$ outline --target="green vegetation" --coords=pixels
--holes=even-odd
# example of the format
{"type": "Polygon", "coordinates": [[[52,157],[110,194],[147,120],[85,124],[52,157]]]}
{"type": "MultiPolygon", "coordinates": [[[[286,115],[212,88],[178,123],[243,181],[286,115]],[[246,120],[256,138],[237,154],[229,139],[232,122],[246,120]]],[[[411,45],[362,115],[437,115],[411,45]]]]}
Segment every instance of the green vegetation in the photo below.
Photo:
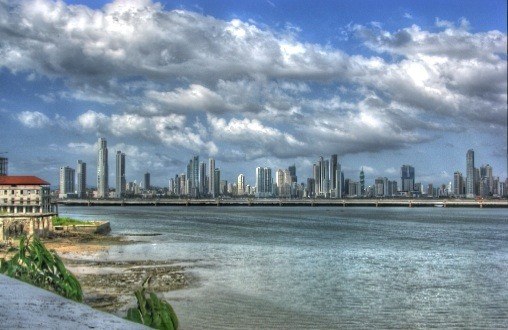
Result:
{"type": "Polygon", "coordinates": [[[144,285],[148,280],[148,278],[143,285],[143,287],[135,292],[135,295],[137,299],[137,308],[130,308],[127,312],[127,319],[134,322],[140,323],[153,328],[157,329],[174,330],[178,329],[178,319],[171,305],[165,301],[160,299],[151,291],[147,297],[145,290],[144,285]]]}
{"type": "Polygon", "coordinates": [[[20,241],[19,250],[10,260],[0,259],[0,273],[23,281],[56,293],[66,298],[82,302],[83,296],[81,286],[73,274],[66,269],[62,261],[54,251],[48,251],[38,237],[34,237],[30,238],[22,237],[20,241]]]}
{"type": "Polygon", "coordinates": [[[53,222],[53,226],[62,226],[79,225],[88,224],[89,222],[78,220],[67,217],[53,217],[52,222],[53,222]]]}

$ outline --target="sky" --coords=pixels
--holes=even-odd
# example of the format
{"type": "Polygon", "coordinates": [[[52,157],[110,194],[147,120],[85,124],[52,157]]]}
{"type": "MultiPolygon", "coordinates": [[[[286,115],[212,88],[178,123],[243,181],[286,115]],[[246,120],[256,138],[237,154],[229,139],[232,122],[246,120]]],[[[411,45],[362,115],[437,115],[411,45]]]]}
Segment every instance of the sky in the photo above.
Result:
{"type": "Polygon", "coordinates": [[[490,164],[496,177],[507,178],[507,5],[505,0],[453,1],[178,1],[22,1],[0,0],[0,156],[8,156],[10,175],[32,174],[57,185],[60,166],[76,167],[77,159],[87,162],[88,186],[96,186],[97,141],[100,136],[108,139],[110,184],[114,186],[115,154],[118,149],[126,154],[126,181],[141,181],[145,172],[150,172],[152,184],[166,187],[169,178],[186,171],[186,164],[193,155],[199,155],[202,162],[213,156],[223,178],[231,182],[242,172],[247,184],[254,185],[255,168],[259,166],[277,169],[296,164],[299,182],[305,182],[318,158],[337,154],[346,178],[357,180],[362,166],[369,186],[377,176],[400,179],[400,166],[408,163],[415,167],[417,183],[440,185],[452,181],[455,170],[465,173],[467,149],[475,149],[475,165],[490,164]]]}

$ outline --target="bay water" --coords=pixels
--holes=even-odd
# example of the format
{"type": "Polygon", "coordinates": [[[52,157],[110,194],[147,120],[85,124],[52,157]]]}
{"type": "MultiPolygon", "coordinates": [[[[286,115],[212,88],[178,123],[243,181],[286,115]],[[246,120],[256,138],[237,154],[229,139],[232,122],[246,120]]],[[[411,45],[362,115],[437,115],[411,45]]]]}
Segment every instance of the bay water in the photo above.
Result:
{"type": "Polygon", "coordinates": [[[182,329],[319,329],[354,328],[508,328],[508,211],[504,209],[436,208],[254,207],[61,207],[60,214],[80,219],[110,221],[113,235],[132,235],[136,244],[113,246],[109,251],[100,253],[97,258],[108,260],[143,260],[174,261],[187,267],[186,271],[193,280],[188,288],[167,293],[163,296],[173,305],[180,319],[182,329]]]}

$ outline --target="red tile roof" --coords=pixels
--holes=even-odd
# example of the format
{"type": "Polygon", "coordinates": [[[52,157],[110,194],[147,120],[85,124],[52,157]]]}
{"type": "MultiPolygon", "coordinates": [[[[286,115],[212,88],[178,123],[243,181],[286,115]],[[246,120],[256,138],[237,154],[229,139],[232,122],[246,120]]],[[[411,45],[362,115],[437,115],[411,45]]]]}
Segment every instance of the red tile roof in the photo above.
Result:
{"type": "Polygon", "coordinates": [[[0,185],[49,185],[51,184],[37,177],[33,176],[0,176],[0,185]]]}

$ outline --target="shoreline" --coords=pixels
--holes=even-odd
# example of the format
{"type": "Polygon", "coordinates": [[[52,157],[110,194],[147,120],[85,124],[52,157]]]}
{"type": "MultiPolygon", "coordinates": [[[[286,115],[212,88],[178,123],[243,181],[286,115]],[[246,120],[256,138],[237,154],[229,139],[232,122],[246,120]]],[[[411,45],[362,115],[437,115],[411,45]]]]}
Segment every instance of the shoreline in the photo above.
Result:
{"type": "Polygon", "coordinates": [[[67,268],[74,274],[80,283],[83,291],[83,303],[93,308],[125,318],[127,309],[136,305],[135,291],[141,287],[144,281],[148,278],[148,289],[159,295],[170,291],[182,289],[189,287],[191,283],[198,282],[186,271],[188,267],[173,261],[134,260],[128,261],[106,260],[100,260],[100,255],[107,252],[112,247],[118,245],[136,244],[138,242],[128,236],[96,235],[79,235],[61,236],[42,240],[46,247],[57,252],[67,268]]]}

